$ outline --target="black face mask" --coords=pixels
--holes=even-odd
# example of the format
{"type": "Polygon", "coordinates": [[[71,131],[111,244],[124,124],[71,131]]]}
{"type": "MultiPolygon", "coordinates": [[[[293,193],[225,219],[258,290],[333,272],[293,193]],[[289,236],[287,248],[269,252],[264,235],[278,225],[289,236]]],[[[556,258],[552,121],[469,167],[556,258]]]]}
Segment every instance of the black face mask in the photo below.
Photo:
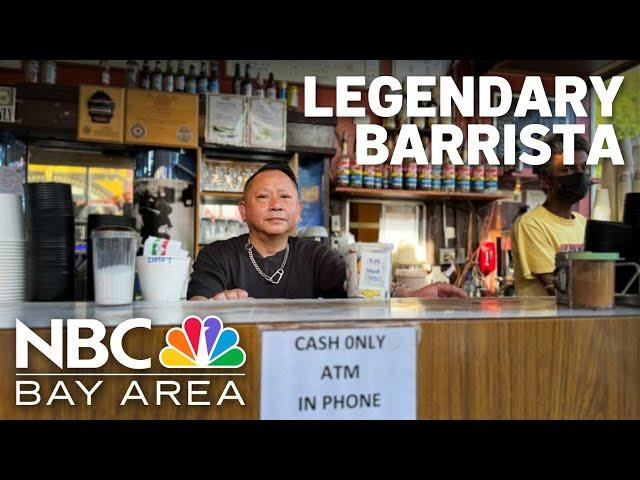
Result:
{"type": "Polygon", "coordinates": [[[553,189],[555,194],[560,198],[571,204],[575,204],[584,198],[587,194],[591,185],[591,183],[586,175],[582,173],[573,173],[575,174],[553,177],[554,181],[553,189]]]}

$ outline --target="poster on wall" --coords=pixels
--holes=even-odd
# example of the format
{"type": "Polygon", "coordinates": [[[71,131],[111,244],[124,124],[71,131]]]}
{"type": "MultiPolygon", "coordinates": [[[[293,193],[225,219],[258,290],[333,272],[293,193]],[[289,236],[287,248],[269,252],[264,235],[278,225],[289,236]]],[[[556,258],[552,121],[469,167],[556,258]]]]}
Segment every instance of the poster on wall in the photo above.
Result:
{"type": "Polygon", "coordinates": [[[283,100],[277,100],[254,97],[249,99],[249,112],[248,116],[249,132],[249,147],[282,150],[286,150],[286,138],[287,124],[286,105],[283,100]]]}
{"type": "Polygon", "coordinates": [[[182,242],[182,248],[188,250],[193,258],[194,234],[194,187],[192,183],[183,180],[158,178],[143,178],[134,180],[134,209],[133,214],[136,219],[136,228],[140,232],[143,242],[150,236],[174,240],[182,242]]]}
{"type": "Polygon", "coordinates": [[[99,85],[81,85],[79,89],[78,140],[86,141],[124,143],[124,88],[110,87],[99,85]]]}
{"type": "Polygon", "coordinates": [[[15,123],[15,111],[16,89],[11,87],[0,86],[0,122],[15,123]]]}
{"type": "Polygon", "coordinates": [[[205,142],[213,144],[240,146],[246,146],[247,103],[246,97],[240,95],[208,94],[206,104],[205,142]]]}
{"type": "Polygon", "coordinates": [[[175,148],[198,148],[198,95],[152,91],[142,89],[128,88],[126,92],[125,137],[126,143],[174,147],[175,148]]]}

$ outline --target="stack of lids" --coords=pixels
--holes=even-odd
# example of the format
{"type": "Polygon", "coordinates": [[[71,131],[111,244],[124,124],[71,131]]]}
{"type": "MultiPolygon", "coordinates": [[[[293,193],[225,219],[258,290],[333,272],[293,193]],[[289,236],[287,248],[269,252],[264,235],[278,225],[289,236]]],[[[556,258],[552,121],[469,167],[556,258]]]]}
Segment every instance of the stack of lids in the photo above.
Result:
{"type": "Polygon", "coordinates": [[[30,301],[74,301],[75,265],[75,228],[71,188],[69,184],[55,183],[27,183],[25,187],[26,201],[26,226],[27,248],[26,279],[26,298],[30,301]]]}

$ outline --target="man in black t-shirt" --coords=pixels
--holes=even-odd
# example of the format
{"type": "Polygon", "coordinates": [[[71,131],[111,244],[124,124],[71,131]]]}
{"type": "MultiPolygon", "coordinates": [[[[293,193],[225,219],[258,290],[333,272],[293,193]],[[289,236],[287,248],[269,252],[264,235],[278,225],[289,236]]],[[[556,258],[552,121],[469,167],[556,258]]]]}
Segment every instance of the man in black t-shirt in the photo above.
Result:
{"type": "MultiPolygon", "coordinates": [[[[302,205],[299,199],[297,181],[294,173],[288,166],[280,164],[268,164],[255,173],[245,184],[244,197],[239,206],[242,218],[246,221],[250,233],[226,240],[213,242],[202,249],[196,260],[187,295],[189,300],[263,298],[346,298],[346,273],[344,261],[330,248],[311,239],[304,239],[289,236],[295,230],[302,212],[302,205]]],[[[446,296],[467,297],[463,291],[447,284],[435,284],[416,291],[400,286],[394,288],[395,296],[441,297],[446,296]]]]}

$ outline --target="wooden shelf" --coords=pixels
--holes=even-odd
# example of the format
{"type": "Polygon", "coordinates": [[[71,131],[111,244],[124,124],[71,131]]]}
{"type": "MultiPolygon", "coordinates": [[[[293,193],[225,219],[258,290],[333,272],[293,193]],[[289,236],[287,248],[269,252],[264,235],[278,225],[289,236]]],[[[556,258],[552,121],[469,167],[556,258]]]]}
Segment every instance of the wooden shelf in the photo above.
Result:
{"type": "Polygon", "coordinates": [[[200,195],[204,197],[214,197],[223,199],[234,200],[241,200],[243,197],[243,192],[230,192],[208,191],[199,191],[200,195]]]}
{"type": "Polygon", "coordinates": [[[373,189],[342,187],[337,187],[331,192],[335,195],[345,197],[356,198],[360,197],[368,198],[391,199],[418,200],[459,200],[482,201],[491,201],[508,198],[510,195],[497,192],[493,193],[453,192],[433,191],[411,190],[377,189],[373,189]]]}

